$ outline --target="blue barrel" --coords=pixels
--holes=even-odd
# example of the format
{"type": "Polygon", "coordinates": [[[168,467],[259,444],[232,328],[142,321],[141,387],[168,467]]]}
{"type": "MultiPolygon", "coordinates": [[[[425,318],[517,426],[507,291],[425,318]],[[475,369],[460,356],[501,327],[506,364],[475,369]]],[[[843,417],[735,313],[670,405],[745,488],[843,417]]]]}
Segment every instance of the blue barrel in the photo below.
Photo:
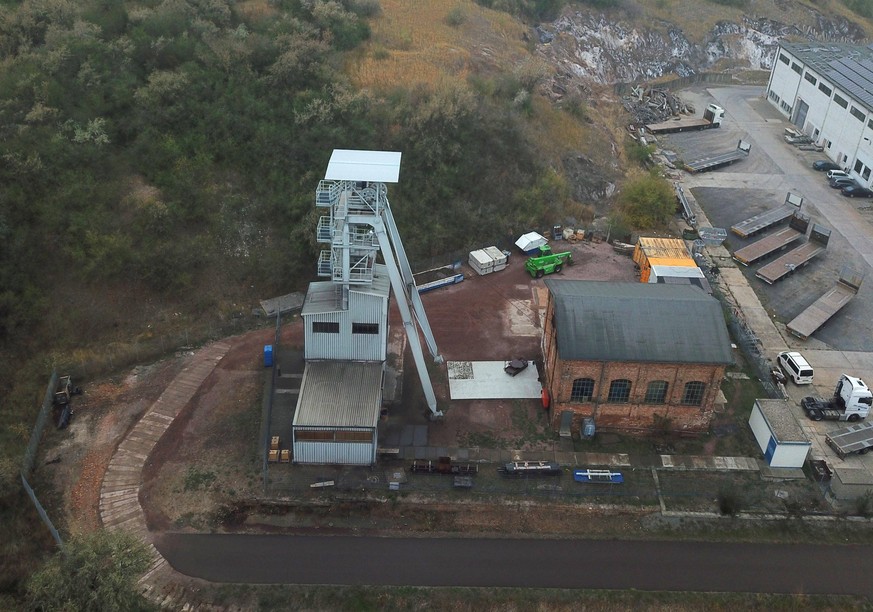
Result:
{"type": "Polygon", "coordinates": [[[273,367],[273,345],[264,345],[264,367],[273,367]]]}

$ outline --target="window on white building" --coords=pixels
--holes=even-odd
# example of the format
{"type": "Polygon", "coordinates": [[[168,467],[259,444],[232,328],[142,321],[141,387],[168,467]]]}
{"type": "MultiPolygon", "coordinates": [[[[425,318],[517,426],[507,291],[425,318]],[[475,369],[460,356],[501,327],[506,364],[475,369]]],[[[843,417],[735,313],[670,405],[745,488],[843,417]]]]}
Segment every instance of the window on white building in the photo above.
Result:
{"type": "Polygon", "coordinates": [[[871,173],[871,168],[866,166],[865,166],[861,174],[863,180],[869,180],[871,173]]]}
{"type": "Polygon", "coordinates": [[[807,72],[804,75],[804,79],[809,82],[813,85],[816,85],[817,81],[816,77],[814,77],[811,73],[807,72]]]}
{"type": "Polygon", "coordinates": [[[824,82],[819,82],[818,89],[829,97],[832,93],[832,89],[826,85],[825,84],[824,82]]]}
{"type": "Polygon", "coordinates": [[[844,109],[848,107],[848,101],[843,98],[837,94],[834,94],[833,101],[844,109]]]}
{"type": "Polygon", "coordinates": [[[863,123],[866,119],[866,115],[856,107],[852,106],[850,110],[850,114],[857,119],[863,123]]]}
{"type": "Polygon", "coordinates": [[[792,70],[796,72],[798,74],[802,74],[802,68],[799,64],[793,63],[791,65],[792,70]]]}
{"type": "Polygon", "coordinates": [[[312,323],[312,329],[313,333],[339,333],[339,322],[322,322],[316,321],[312,323]]]}
{"type": "Polygon", "coordinates": [[[786,65],[789,65],[790,63],[789,58],[785,55],[780,53],[779,60],[786,65]]]}

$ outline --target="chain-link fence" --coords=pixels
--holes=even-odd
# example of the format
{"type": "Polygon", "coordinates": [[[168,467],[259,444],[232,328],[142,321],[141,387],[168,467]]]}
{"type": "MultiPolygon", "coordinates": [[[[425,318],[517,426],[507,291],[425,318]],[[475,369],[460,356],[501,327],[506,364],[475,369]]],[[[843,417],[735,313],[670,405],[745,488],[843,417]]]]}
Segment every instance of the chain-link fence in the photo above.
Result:
{"type": "Polygon", "coordinates": [[[52,366],[64,375],[70,375],[75,381],[93,379],[141,364],[154,362],[168,355],[185,351],[231,336],[271,325],[274,318],[265,316],[260,311],[254,310],[249,313],[239,312],[222,320],[203,320],[184,325],[173,325],[174,330],[161,332],[146,331],[135,338],[110,342],[98,347],[90,346],[86,349],[70,351],[52,357],[52,366]]]}
{"type": "Polygon", "coordinates": [[[27,479],[33,469],[39,445],[45,426],[48,421],[54,405],[54,399],[59,377],[56,370],[53,370],[50,376],[45,395],[39,411],[22,461],[21,476],[22,483],[27,494],[36,508],[37,512],[50,531],[59,548],[64,548],[60,535],[37,497],[35,492],[27,479]]]}
{"type": "Polygon", "coordinates": [[[458,487],[453,475],[413,473],[406,462],[388,460],[368,469],[321,466],[293,466],[281,481],[272,483],[270,494],[273,498],[291,499],[300,504],[322,504],[327,501],[364,503],[368,500],[384,500],[393,496],[417,496],[445,501],[465,501],[477,504],[522,502],[531,500],[546,503],[579,505],[584,504],[610,505],[647,510],[702,512],[718,511],[721,500],[732,501],[735,506],[763,511],[785,511],[784,495],[775,495],[779,491],[790,493],[790,498],[817,509],[820,496],[817,484],[805,479],[790,483],[776,481],[763,483],[758,471],[728,471],[682,470],[635,466],[612,467],[610,471],[622,473],[622,483],[583,483],[574,481],[573,468],[565,467],[556,475],[531,475],[518,477],[500,473],[495,464],[477,464],[478,472],[468,478],[464,487],[458,487]],[[312,488],[313,484],[326,482],[331,486],[312,488]]]}
{"type": "Polygon", "coordinates": [[[784,399],[786,395],[783,388],[773,380],[772,373],[773,365],[764,353],[761,341],[746,321],[741,309],[730,294],[721,288],[718,268],[707,263],[703,258],[698,256],[698,262],[711,286],[714,296],[721,302],[728,327],[731,335],[747,363],[763,387],[769,398],[774,399],[784,399]]]}
{"type": "Polygon", "coordinates": [[[22,467],[22,475],[29,476],[33,469],[38,448],[43,432],[45,426],[51,413],[54,403],[54,395],[59,378],[56,370],[53,370],[50,376],[45,395],[39,411],[23,458],[22,467]]]}
{"type": "Polygon", "coordinates": [[[269,455],[271,431],[270,426],[272,422],[273,400],[275,394],[278,371],[277,372],[278,362],[276,358],[281,346],[281,311],[277,311],[274,338],[274,343],[272,349],[273,360],[271,364],[271,380],[268,393],[266,395],[264,417],[262,421],[263,436],[261,449],[262,461],[262,481],[264,494],[266,495],[269,485],[269,455]]]}

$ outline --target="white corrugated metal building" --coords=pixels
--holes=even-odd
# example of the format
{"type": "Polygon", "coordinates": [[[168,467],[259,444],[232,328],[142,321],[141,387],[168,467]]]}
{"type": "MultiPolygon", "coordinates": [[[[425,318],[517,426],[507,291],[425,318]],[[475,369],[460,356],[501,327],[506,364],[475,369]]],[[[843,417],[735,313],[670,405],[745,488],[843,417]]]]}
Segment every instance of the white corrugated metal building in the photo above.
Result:
{"type": "Polygon", "coordinates": [[[388,327],[388,302],[390,291],[390,282],[385,265],[375,264],[373,274],[373,282],[368,285],[351,285],[348,292],[349,300],[348,308],[342,309],[342,286],[330,281],[310,283],[301,313],[305,329],[305,360],[327,359],[383,362],[386,358],[388,327]]]}
{"type": "Polygon", "coordinates": [[[293,459],[295,463],[320,464],[369,465],[375,462],[377,445],[377,428],[382,401],[383,364],[378,362],[332,361],[312,361],[306,363],[292,426],[293,459]]]}
{"type": "Polygon", "coordinates": [[[822,148],[828,158],[840,165],[859,183],[869,187],[873,181],[873,71],[873,48],[848,44],[814,42],[792,43],[782,41],[775,57],[767,89],[768,100],[793,124],[822,148]]]}

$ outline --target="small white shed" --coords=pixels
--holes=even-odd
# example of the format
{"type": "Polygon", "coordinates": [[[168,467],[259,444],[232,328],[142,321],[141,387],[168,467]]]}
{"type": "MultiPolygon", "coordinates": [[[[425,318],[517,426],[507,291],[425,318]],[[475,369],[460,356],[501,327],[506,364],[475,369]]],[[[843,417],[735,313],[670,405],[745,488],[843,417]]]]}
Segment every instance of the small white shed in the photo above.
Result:
{"type": "Polygon", "coordinates": [[[547,243],[547,239],[537,232],[530,232],[521,236],[515,243],[518,248],[525,253],[530,255],[536,253],[539,247],[547,243]]]}
{"type": "Polygon", "coordinates": [[[803,466],[811,447],[811,443],[805,434],[793,414],[798,408],[788,400],[756,399],[749,420],[749,424],[767,463],[771,467],[799,468],[803,466]]]}

